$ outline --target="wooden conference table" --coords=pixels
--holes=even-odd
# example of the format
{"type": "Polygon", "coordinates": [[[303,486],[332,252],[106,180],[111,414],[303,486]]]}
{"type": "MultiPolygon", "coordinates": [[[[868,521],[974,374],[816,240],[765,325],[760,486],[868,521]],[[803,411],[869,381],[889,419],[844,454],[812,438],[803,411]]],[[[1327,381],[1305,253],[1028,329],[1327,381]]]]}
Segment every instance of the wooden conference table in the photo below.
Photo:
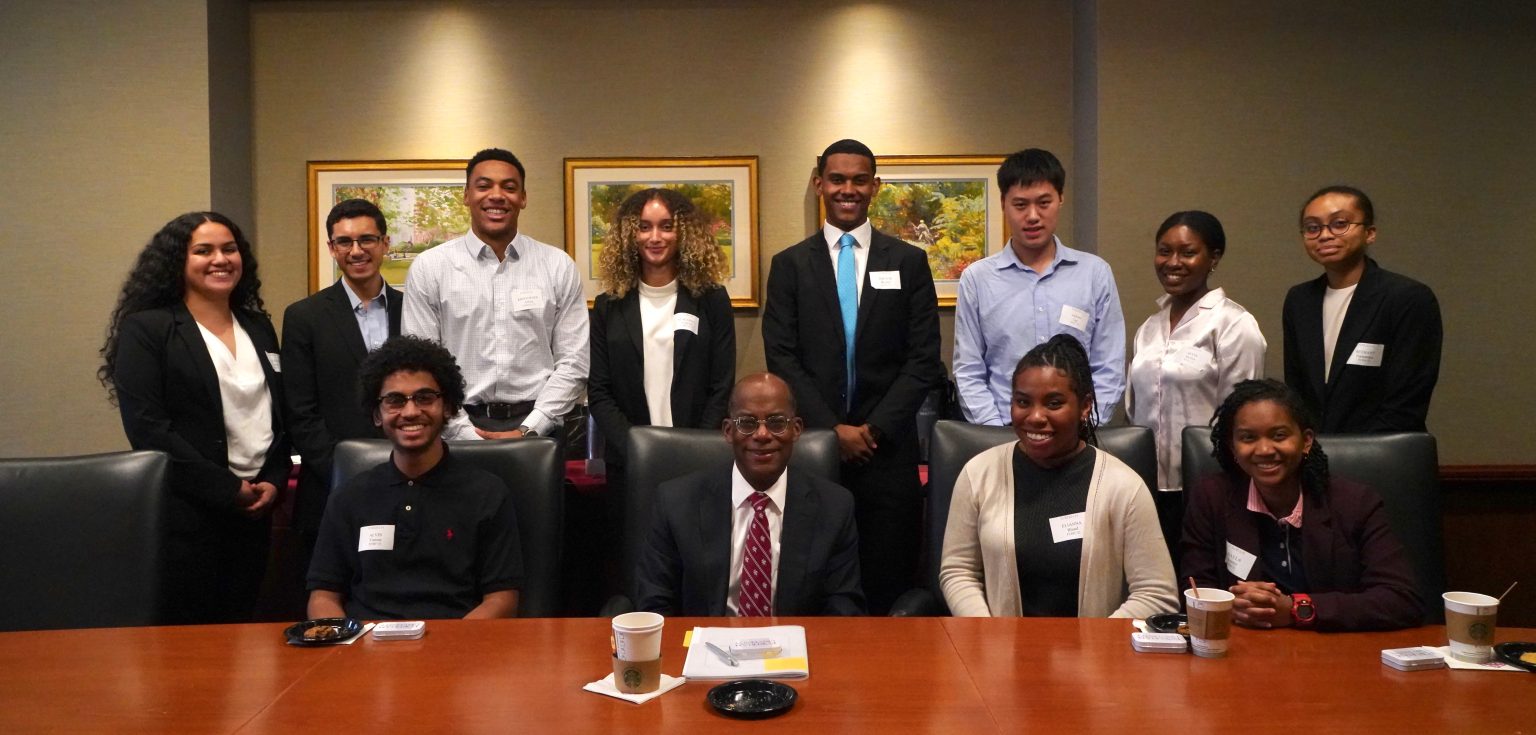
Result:
{"type": "MultiPolygon", "coordinates": [[[[1379,663],[1380,649],[1442,642],[1443,628],[1342,636],[1292,631],[1235,631],[1228,659],[1132,652],[1129,621],[1058,619],[778,619],[807,626],[812,677],[793,683],[801,699],[789,714],[767,721],[735,721],[716,715],[704,701],[711,682],[690,683],[641,706],[580,690],[608,667],[608,620],[591,618],[430,622],[422,640],[381,642],[365,637],[350,646],[299,648],[282,644],[280,624],[0,633],[0,732],[331,733],[417,732],[620,733],[650,732],[953,733],[1044,731],[1206,732],[1529,732],[1536,724],[1536,676],[1525,672],[1395,671],[1379,663]]],[[[732,625],[737,620],[669,619],[664,638],[665,673],[681,672],[683,632],[695,625],[732,625]]],[[[1499,640],[1536,640],[1536,629],[1499,630],[1499,640]]]]}

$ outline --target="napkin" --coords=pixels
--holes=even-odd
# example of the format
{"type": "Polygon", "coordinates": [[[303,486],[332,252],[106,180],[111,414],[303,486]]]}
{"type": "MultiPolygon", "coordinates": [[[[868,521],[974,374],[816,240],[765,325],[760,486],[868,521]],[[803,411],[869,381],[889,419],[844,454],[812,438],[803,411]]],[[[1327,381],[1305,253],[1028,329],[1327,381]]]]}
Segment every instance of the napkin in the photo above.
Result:
{"type": "Polygon", "coordinates": [[[1466,662],[1456,658],[1450,653],[1449,646],[1441,646],[1437,647],[1427,647],[1442,655],[1448,667],[1452,669],[1493,671],[1524,671],[1524,670],[1495,659],[1483,664],[1466,662]]]}
{"type": "Polygon", "coordinates": [[[609,674],[599,680],[587,684],[582,688],[587,691],[625,700],[637,704],[641,704],[657,697],[686,682],[684,678],[660,674],[660,687],[656,691],[640,694],[629,694],[620,692],[615,686],[613,673],[609,674]]]}

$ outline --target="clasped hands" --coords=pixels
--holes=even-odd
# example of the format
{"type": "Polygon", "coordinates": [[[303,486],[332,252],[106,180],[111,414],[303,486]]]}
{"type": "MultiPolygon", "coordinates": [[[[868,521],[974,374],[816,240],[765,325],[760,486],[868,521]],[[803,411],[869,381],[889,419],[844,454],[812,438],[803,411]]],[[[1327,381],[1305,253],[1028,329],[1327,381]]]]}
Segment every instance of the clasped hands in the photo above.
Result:
{"type": "Polygon", "coordinates": [[[834,428],[838,439],[840,456],[842,461],[857,464],[865,464],[871,459],[877,446],[875,438],[869,424],[858,425],[836,424],[834,428]]]}
{"type": "Polygon", "coordinates": [[[254,483],[242,479],[240,488],[236,497],[236,504],[242,514],[248,518],[255,519],[260,518],[272,511],[278,495],[278,490],[273,483],[263,481],[254,483]]]}
{"type": "Polygon", "coordinates": [[[1266,629],[1291,626],[1293,622],[1291,611],[1293,598],[1280,592],[1275,583],[1259,581],[1241,581],[1228,589],[1236,598],[1233,604],[1233,619],[1235,623],[1246,627],[1266,629]]]}

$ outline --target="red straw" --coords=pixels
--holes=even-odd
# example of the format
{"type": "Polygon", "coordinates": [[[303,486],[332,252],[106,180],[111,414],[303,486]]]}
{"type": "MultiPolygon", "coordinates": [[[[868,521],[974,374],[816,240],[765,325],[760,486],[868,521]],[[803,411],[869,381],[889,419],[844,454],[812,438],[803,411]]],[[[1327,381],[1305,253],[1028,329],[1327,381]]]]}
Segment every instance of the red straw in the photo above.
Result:
{"type": "Polygon", "coordinates": [[[1201,599],[1198,593],[1198,587],[1193,576],[1189,576],[1188,579],[1191,591],[1197,601],[1201,599]]]}

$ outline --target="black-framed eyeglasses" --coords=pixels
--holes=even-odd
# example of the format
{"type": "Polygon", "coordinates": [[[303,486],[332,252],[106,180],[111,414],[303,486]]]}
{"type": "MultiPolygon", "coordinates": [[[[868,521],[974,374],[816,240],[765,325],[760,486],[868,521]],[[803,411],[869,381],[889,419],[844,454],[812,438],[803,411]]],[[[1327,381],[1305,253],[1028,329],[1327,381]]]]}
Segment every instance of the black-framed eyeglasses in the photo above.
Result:
{"type": "Polygon", "coordinates": [[[366,250],[371,249],[382,243],[382,237],[374,235],[364,235],[355,239],[347,237],[335,238],[329,241],[329,244],[334,247],[345,250],[349,250],[355,245],[359,246],[366,250]]]}
{"type": "MultiPolygon", "coordinates": [[[[1326,229],[1335,236],[1341,236],[1347,233],[1352,227],[1365,224],[1364,222],[1352,222],[1341,220],[1335,220],[1326,224],[1326,229]]],[[[1309,239],[1318,238],[1325,228],[1323,224],[1315,222],[1305,223],[1301,228],[1301,232],[1309,239]]]]}
{"type": "Polygon", "coordinates": [[[738,433],[749,436],[756,433],[760,426],[766,426],[771,435],[781,435],[788,429],[792,422],[792,418],[781,415],[773,415],[764,420],[760,420],[753,416],[738,416],[730,419],[738,433]]]}
{"type": "Polygon", "coordinates": [[[378,398],[378,403],[383,410],[393,413],[403,410],[407,402],[413,403],[420,409],[429,409],[437,405],[443,394],[439,391],[428,389],[421,389],[410,395],[397,392],[388,393],[378,398]]]}

